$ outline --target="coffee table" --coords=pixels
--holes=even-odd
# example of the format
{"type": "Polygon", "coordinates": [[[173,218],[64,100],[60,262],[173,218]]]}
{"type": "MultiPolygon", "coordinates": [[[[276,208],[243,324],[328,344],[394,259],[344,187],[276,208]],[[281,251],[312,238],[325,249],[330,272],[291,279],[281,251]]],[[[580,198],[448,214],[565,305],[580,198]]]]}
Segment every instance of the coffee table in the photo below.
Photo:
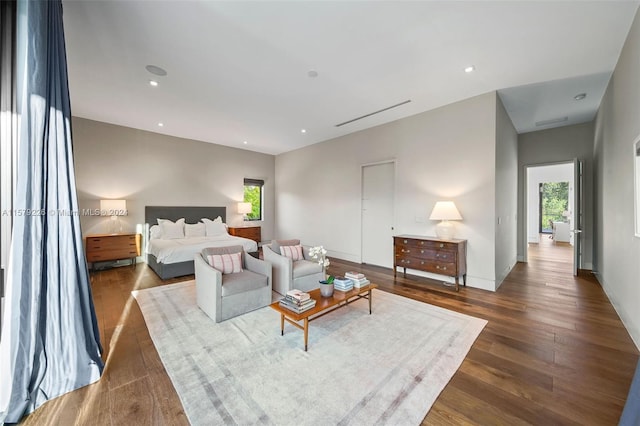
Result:
{"type": "Polygon", "coordinates": [[[369,303],[369,314],[372,314],[372,289],[379,287],[375,284],[370,284],[364,287],[356,288],[345,292],[334,290],[333,296],[329,297],[322,297],[319,289],[309,291],[310,297],[316,300],[316,304],[313,308],[299,314],[279,305],[279,302],[272,303],[270,307],[280,313],[281,335],[284,335],[284,325],[285,321],[304,331],[304,347],[307,352],[309,323],[310,322],[352,302],[359,299],[368,299],[369,303]],[[298,324],[302,321],[302,325],[298,324]]]}

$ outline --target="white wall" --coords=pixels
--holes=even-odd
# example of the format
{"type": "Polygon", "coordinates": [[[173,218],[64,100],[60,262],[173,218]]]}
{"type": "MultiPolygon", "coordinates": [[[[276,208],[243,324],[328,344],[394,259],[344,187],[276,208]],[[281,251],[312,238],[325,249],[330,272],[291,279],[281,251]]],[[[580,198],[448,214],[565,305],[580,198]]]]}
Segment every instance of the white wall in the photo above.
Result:
{"type": "Polygon", "coordinates": [[[518,135],[499,97],[496,98],[496,134],[495,159],[496,175],[495,216],[496,220],[495,237],[495,259],[496,289],[500,285],[517,262],[517,221],[518,135]]]}
{"type": "Polygon", "coordinates": [[[594,122],[568,126],[522,134],[518,138],[518,179],[519,183],[518,198],[518,217],[524,218],[518,228],[518,260],[523,261],[527,243],[527,227],[525,217],[525,199],[527,192],[525,184],[525,174],[526,166],[532,166],[568,162],[572,162],[574,158],[578,158],[583,164],[583,204],[584,222],[581,236],[582,240],[582,269],[592,269],[593,235],[593,134],[594,122]]]}
{"type": "MultiPolygon", "coordinates": [[[[76,177],[80,209],[99,209],[99,199],[126,199],[129,215],[121,218],[124,231],[135,231],[136,225],[144,223],[144,208],[148,205],[181,206],[227,206],[227,223],[234,225],[242,224],[242,217],[236,211],[236,203],[243,200],[244,178],[265,179],[264,221],[251,223],[262,225],[262,238],[268,240],[272,238],[274,218],[274,178],[275,156],[180,138],[74,117],[72,121],[76,177]]],[[[83,234],[104,233],[106,217],[81,216],[83,234]]]]}
{"type": "Polygon", "coordinates": [[[633,143],[640,133],[640,60],[640,10],[636,16],[599,110],[596,118],[594,148],[596,167],[596,230],[594,268],[601,284],[637,346],[640,348],[640,295],[640,238],[634,236],[633,143]]]}
{"type": "Polygon", "coordinates": [[[455,223],[457,230],[456,237],[468,239],[468,286],[495,290],[495,283],[496,137],[496,93],[492,92],[427,112],[276,156],[276,235],[280,238],[300,238],[304,244],[323,244],[332,256],[356,262],[361,262],[361,221],[360,206],[362,165],[392,159],[396,160],[395,234],[435,235],[435,222],[427,220],[435,201],[448,199],[455,202],[465,220],[455,223]]]}
{"type": "MultiPolygon", "coordinates": [[[[527,216],[522,220],[527,220],[527,239],[529,243],[539,243],[539,197],[539,185],[542,183],[557,182],[569,182],[569,197],[568,210],[573,213],[574,195],[573,189],[574,183],[574,171],[573,163],[567,163],[554,165],[531,167],[527,167],[527,216]]],[[[570,218],[570,230],[571,228],[572,218],[570,218]]]]}

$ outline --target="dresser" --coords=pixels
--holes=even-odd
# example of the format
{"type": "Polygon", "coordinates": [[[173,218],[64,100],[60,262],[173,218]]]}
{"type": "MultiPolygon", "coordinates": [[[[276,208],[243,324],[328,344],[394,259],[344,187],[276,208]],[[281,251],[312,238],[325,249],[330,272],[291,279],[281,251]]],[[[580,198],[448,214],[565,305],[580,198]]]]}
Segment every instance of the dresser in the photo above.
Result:
{"type": "Polygon", "coordinates": [[[434,237],[429,237],[414,235],[399,235],[394,237],[394,277],[395,279],[398,266],[403,268],[405,278],[407,268],[432,273],[454,277],[456,292],[459,288],[459,277],[463,276],[463,285],[466,285],[466,259],[467,241],[459,239],[445,240],[434,237]]]}
{"type": "Polygon", "coordinates": [[[86,236],[85,246],[87,261],[92,263],[96,262],[120,260],[121,259],[130,259],[134,265],[137,257],[141,254],[141,235],[136,233],[121,233],[117,234],[96,234],[86,236]]]}
{"type": "Polygon", "coordinates": [[[261,240],[261,226],[247,226],[245,227],[229,227],[228,230],[229,234],[233,236],[241,237],[253,240],[260,244],[261,240]]]}

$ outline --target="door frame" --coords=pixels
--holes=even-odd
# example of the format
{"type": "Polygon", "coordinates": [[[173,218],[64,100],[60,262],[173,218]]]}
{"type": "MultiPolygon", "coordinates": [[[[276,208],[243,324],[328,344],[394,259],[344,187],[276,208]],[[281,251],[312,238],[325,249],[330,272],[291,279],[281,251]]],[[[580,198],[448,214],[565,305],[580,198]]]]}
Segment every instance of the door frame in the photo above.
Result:
{"type": "MultiPolygon", "coordinates": [[[[522,188],[523,194],[523,212],[524,220],[522,220],[521,228],[523,237],[523,257],[522,255],[523,262],[528,263],[528,225],[529,221],[528,196],[528,169],[547,166],[564,165],[570,164],[574,168],[573,173],[574,177],[573,179],[574,197],[576,192],[575,171],[575,159],[541,163],[527,164],[523,165],[523,184],[522,188]]],[[[577,206],[574,201],[574,213],[578,208],[582,209],[582,206],[577,206]]],[[[575,241],[572,247],[575,254],[575,241]]],[[[576,269],[575,259],[573,268],[576,269]]],[[[582,200],[579,201],[582,205],[582,200]]]]}
{"type": "Polygon", "coordinates": [[[359,199],[360,203],[359,208],[359,217],[360,225],[359,223],[360,235],[360,250],[359,263],[363,265],[364,243],[364,231],[363,227],[364,223],[362,214],[363,208],[364,182],[364,171],[366,167],[392,163],[394,171],[393,176],[394,180],[393,185],[392,219],[392,224],[391,224],[393,233],[395,233],[396,223],[396,211],[397,187],[398,163],[397,159],[390,159],[367,163],[360,164],[360,194],[359,199]]]}

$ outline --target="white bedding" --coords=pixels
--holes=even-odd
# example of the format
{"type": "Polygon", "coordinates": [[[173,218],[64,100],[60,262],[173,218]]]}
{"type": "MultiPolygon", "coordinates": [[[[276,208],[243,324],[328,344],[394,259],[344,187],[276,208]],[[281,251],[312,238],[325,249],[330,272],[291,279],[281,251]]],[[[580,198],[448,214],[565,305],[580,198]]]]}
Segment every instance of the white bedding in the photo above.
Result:
{"type": "Polygon", "coordinates": [[[258,251],[258,247],[256,242],[247,238],[237,237],[226,234],[217,236],[184,238],[164,240],[165,239],[154,239],[150,240],[147,246],[147,253],[154,255],[159,263],[168,264],[194,260],[194,255],[207,247],[220,247],[238,245],[242,245],[246,252],[258,251]]]}

